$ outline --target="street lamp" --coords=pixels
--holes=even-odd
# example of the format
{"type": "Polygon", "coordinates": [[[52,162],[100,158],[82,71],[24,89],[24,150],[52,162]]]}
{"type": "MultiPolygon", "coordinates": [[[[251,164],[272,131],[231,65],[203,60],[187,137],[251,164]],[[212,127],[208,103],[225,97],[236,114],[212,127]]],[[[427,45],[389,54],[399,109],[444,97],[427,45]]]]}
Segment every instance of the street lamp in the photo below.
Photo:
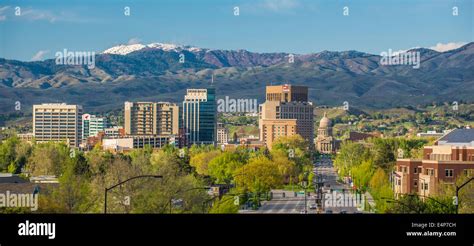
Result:
{"type": "MultiPolygon", "coordinates": [[[[302,181],[300,186],[304,189],[304,194],[305,202],[304,213],[307,214],[307,194],[306,194],[308,186],[308,182],[306,181],[302,181]]],[[[307,174],[309,173],[305,172],[305,176],[307,176],[307,174]]]]}
{"type": "Polygon", "coordinates": [[[107,197],[108,191],[113,189],[114,188],[127,182],[135,179],[144,178],[163,178],[163,176],[159,175],[142,175],[138,176],[132,177],[124,181],[118,183],[112,186],[107,188],[106,186],[105,191],[104,208],[104,214],[108,213],[107,212],[107,197]]]}
{"type": "Polygon", "coordinates": [[[474,177],[472,177],[460,186],[456,186],[456,193],[455,200],[456,210],[456,214],[458,214],[459,204],[459,190],[469,183],[473,180],[474,180],[474,177]]]}

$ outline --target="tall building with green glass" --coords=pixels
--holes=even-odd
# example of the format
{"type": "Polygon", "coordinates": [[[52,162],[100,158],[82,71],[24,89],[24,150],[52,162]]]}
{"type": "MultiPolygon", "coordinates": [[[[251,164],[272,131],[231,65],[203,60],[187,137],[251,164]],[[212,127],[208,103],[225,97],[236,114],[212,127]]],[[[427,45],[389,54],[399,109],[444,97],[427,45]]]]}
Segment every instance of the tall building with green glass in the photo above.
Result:
{"type": "Polygon", "coordinates": [[[187,145],[200,144],[210,144],[215,145],[217,136],[217,110],[215,88],[209,88],[205,89],[188,89],[183,102],[182,113],[182,126],[187,145]]]}

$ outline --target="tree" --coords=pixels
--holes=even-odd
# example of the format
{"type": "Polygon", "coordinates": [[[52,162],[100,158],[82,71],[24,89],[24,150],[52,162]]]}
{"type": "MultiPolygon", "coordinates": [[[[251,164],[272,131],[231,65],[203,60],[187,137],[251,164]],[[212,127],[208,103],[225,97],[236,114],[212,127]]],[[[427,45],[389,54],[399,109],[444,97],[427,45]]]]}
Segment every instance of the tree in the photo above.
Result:
{"type": "Polygon", "coordinates": [[[236,169],[244,165],[238,154],[233,153],[229,152],[224,152],[211,160],[208,165],[208,174],[217,181],[215,183],[221,183],[230,184],[233,178],[234,173],[236,169]]]}
{"type": "Polygon", "coordinates": [[[426,209],[426,205],[418,196],[406,195],[405,196],[401,196],[398,200],[389,200],[387,201],[391,204],[386,211],[386,212],[391,213],[412,214],[419,214],[423,213],[426,209]]]}
{"type": "Polygon", "coordinates": [[[298,175],[302,172],[302,168],[299,167],[293,160],[288,158],[288,153],[284,150],[272,150],[272,153],[271,158],[273,162],[276,166],[280,174],[283,178],[285,183],[289,183],[292,180],[297,180],[298,175]]]}
{"type": "Polygon", "coordinates": [[[197,173],[201,175],[205,175],[205,176],[209,175],[208,170],[208,166],[209,162],[220,154],[220,150],[212,150],[214,151],[206,152],[202,152],[191,157],[190,161],[190,165],[194,167],[195,168],[197,173]]]}
{"type": "Polygon", "coordinates": [[[209,211],[209,213],[216,214],[234,214],[238,212],[238,206],[234,204],[234,197],[232,196],[223,196],[222,198],[214,202],[212,207],[209,211]]]}
{"type": "Polygon", "coordinates": [[[71,158],[71,153],[69,148],[63,143],[56,143],[50,142],[48,143],[43,143],[35,145],[32,153],[28,160],[27,169],[31,174],[35,176],[40,175],[53,175],[59,177],[67,163],[71,158]]]}
{"type": "Polygon", "coordinates": [[[151,166],[150,165],[150,158],[153,151],[153,150],[150,145],[147,145],[143,148],[139,149],[135,149],[129,154],[131,158],[131,164],[134,166],[139,166],[139,168],[146,169],[151,166]]]}
{"type": "Polygon", "coordinates": [[[173,153],[168,151],[160,150],[152,154],[150,162],[152,166],[151,172],[164,177],[159,181],[144,181],[146,185],[142,185],[140,190],[134,191],[132,203],[132,212],[149,213],[167,213],[170,209],[174,212],[203,212],[203,206],[202,205],[208,196],[203,187],[203,183],[187,171],[180,168],[180,159],[173,153]],[[169,203],[174,199],[182,199],[182,207],[176,207],[169,203]]]}
{"type": "Polygon", "coordinates": [[[14,137],[10,137],[2,142],[0,145],[0,171],[4,171],[8,169],[9,165],[15,161],[16,157],[16,146],[19,142],[18,138],[14,137]]]}
{"type": "Polygon", "coordinates": [[[89,181],[86,177],[76,173],[76,169],[75,164],[71,163],[66,167],[64,172],[59,179],[59,186],[43,198],[41,194],[42,199],[40,203],[41,212],[77,213],[88,212],[95,202],[90,195],[90,188],[89,181]]]}
{"type": "Polygon", "coordinates": [[[270,189],[275,188],[283,184],[283,178],[274,162],[269,159],[265,157],[259,157],[250,160],[248,164],[241,167],[236,170],[235,181],[240,188],[256,193],[268,192],[270,189]]]}
{"type": "Polygon", "coordinates": [[[312,169],[312,163],[310,153],[308,150],[309,146],[306,140],[299,135],[292,135],[294,136],[281,137],[276,140],[272,146],[271,155],[271,159],[277,163],[282,175],[286,177],[287,179],[291,176],[295,177],[300,175],[309,168],[312,169]]]}
{"type": "Polygon", "coordinates": [[[280,137],[273,143],[272,148],[273,149],[286,149],[286,150],[290,149],[294,149],[307,150],[309,146],[306,140],[301,136],[297,134],[296,135],[288,136],[284,136],[280,137]]]}
{"type": "Polygon", "coordinates": [[[385,171],[389,171],[394,164],[396,160],[396,154],[394,154],[398,152],[398,143],[396,139],[392,138],[383,139],[381,138],[372,138],[370,142],[374,145],[371,149],[372,154],[375,167],[382,167],[385,171]]]}
{"type": "Polygon", "coordinates": [[[334,161],[334,166],[338,168],[338,172],[340,176],[344,177],[349,175],[349,171],[353,167],[360,164],[364,160],[369,159],[369,153],[364,147],[364,146],[358,143],[346,141],[342,143],[340,150],[334,161]]]}
{"type": "Polygon", "coordinates": [[[387,175],[383,169],[378,168],[375,172],[370,180],[369,185],[370,193],[376,201],[376,208],[378,212],[384,212],[388,209],[389,205],[384,198],[393,198],[393,192],[390,186],[389,180],[387,175]]]}
{"type": "Polygon", "coordinates": [[[368,160],[364,161],[359,165],[352,167],[351,169],[354,185],[363,191],[366,191],[367,188],[370,180],[371,180],[373,171],[373,163],[371,160],[368,160]]]}
{"type": "MultiPolygon", "coordinates": [[[[455,189],[456,191],[456,186],[459,186],[468,181],[470,177],[463,174],[457,177],[454,184],[450,183],[441,182],[438,190],[437,194],[433,197],[438,200],[443,201],[447,204],[453,204],[453,198],[456,194],[455,189]]],[[[471,181],[459,191],[459,195],[458,199],[459,205],[459,213],[474,213],[474,181],[471,181]]],[[[455,211],[454,207],[451,211],[455,211]]]]}

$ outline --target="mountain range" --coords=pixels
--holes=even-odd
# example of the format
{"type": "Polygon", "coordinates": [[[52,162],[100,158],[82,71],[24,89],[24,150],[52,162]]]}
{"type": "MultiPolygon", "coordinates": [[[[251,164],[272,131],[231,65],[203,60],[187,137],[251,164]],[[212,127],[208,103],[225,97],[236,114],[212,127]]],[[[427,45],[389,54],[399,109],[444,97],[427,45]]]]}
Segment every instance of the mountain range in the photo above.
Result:
{"type": "Polygon", "coordinates": [[[474,102],[474,43],[471,42],[457,49],[444,52],[439,52],[424,48],[412,49],[407,52],[420,52],[421,64],[419,69],[404,65],[380,65],[381,56],[357,51],[325,51],[311,54],[259,53],[242,50],[217,50],[163,43],[121,45],[113,47],[95,55],[95,67],[90,68],[85,65],[57,65],[55,59],[27,62],[0,58],[0,112],[10,112],[15,110],[15,102],[20,101],[24,107],[31,108],[32,104],[46,102],[64,102],[84,105],[86,112],[100,112],[122,107],[124,101],[150,100],[180,102],[187,88],[217,87],[218,97],[228,96],[232,98],[256,98],[263,103],[266,85],[286,83],[309,86],[310,98],[316,105],[341,106],[345,100],[351,105],[360,108],[383,108],[455,101],[474,102]]]}

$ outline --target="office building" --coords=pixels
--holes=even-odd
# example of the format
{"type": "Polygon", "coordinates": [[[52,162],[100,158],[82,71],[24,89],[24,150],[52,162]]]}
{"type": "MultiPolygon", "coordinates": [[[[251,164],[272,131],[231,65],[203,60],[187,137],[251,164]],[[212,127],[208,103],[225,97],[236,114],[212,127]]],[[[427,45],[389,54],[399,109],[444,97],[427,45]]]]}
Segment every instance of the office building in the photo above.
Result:
{"type": "Polygon", "coordinates": [[[266,86],[266,101],[292,102],[308,102],[308,87],[304,86],[299,86],[284,84],[285,85],[266,86]]]}
{"type": "Polygon", "coordinates": [[[100,132],[104,132],[104,131],[108,126],[108,122],[106,118],[104,117],[98,117],[94,115],[87,114],[83,114],[82,117],[82,125],[83,129],[82,134],[82,138],[83,140],[89,138],[87,137],[92,137],[96,136],[100,132]]]}
{"type": "Polygon", "coordinates": [[[286,85],[272,86],[266,86],[266,102],[260,105],[259,130],[260,128],[260,139],[270,148],[273,141],[268,141],[272,138],[268,136],[277,136],[280,134],[269,132],[273,129],[279,129],[272,127],[264,127],[265,120],[283,120],[274,123],[280,126],[285,122],[289,122],[288,129],[292,127],[293,121],[284,121],[287,120],[296,120],[295,133],[301,136],[308,142],[310,146],[313,146],[314,133],[313,116],[314,107],[312,103],[307,101],[308,99],[308,88],[304,86],[295,86],[284,84],[286,85]]]}
{"type": "Polygon", "coordinates": [[[177,135],[179,130],[179,107],[178,105],[166,102],[125,102],[124,121],[124,127],[126,135],[177,135]]]}
{"type": "Polygon", "coordinates": [[[72,147],[77,147],[80,145],[82,136],[82,106],[78,105],[70,105],[63,103],[54,103],[50,104],[33,105],[33,132],[35,139],[38,143],[52,141],[62,142],[63,141],[72,147]]]}
{"type": "Polygon", "coordinates": [[[261,134],[260,140],[267,145],[267,147],[271,149],[272,144],[280,137],[287,136],[292,136],[296,134],[297,123],[297,119],[262,119],[261,122],[261,126],[260,130],[261,134]]]}
{"type": "Polygon", "coordinates": [[[125,136],[125,131],[123,127],[115,126],[112,127],[104,129],[104,135],[107,137],[116,137],[125,136]]]}
{"type": "Polygon", "coordinates": [[[217,141],[217,110],[215,90],[214,88],[210,88],[206,89],[188,89],[183,102],[182,113],[182,125],[186,141],[186,145],[199,144],[211,144],[215,145],[217,141]]]}

